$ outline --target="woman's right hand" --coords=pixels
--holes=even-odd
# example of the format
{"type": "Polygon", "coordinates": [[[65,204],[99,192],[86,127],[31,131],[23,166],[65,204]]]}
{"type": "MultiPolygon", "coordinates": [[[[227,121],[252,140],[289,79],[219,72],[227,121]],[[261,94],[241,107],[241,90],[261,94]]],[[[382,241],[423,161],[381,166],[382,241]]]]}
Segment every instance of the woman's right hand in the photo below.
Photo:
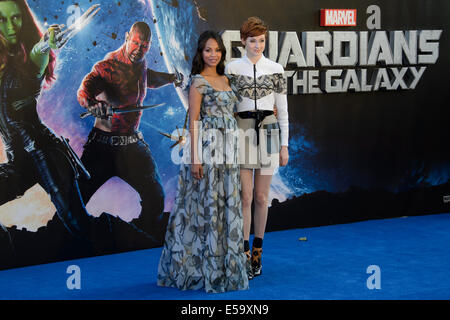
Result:
{"type": "Polygon", "coordinates": [[[191,164],[191,172],[192,176],[196,179],[202,179],[203,177],[203,168],[201,164],[191,164]]]}

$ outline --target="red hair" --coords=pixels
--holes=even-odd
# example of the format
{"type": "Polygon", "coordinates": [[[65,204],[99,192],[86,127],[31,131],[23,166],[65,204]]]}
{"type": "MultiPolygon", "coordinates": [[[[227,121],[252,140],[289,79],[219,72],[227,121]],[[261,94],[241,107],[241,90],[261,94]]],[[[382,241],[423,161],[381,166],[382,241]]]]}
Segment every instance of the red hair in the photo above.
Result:
{"type": "MultiPolygon", "coordinates": [[[[12,1],[16,3],[21,11],[22,15],[22,25],[19,37],[19,46],[20,50],[18,58],[21,63],[26,63],[29,58],[29,54],[35,44],[39,42],[43,34],[38,25],[26,1],[27,0],[6,0],[8,1],[12,1]]],[[[56,54],[50,49],[49,56],[49,62],[44,73],[46,83],[46,87],[50,86],[55,79],[56,54]]],[[[0,33],[0,64],[8,64],[8,58],[7,41],[0,33]]]]}
{"type": "Polygon", "coordinates": [[[267,36],[268,29],[264,21],[257,17],[249,17],[242,25],[240,29],[240,37],[245,41],[248,37],[252,37],[259,36],[263,34],[267,36]]]}

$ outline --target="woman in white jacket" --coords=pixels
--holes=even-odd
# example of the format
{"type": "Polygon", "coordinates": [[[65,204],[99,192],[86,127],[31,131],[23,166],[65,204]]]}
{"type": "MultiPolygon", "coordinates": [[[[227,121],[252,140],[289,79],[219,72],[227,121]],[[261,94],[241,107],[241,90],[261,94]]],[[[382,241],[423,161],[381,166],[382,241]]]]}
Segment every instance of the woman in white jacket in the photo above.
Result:
{"type": "Polygon", "coordinates": [[[268,206],[268,198],[272,177],[275,167],[286,165],[289,157],[288,150],[288,131],[289,127],[288,118],[286,84],[283,74],[284,70],[281,65],[266,58],[263,54],[267,38],[268,30],[263,21],[256,17],[250,17],[243,24],[240,30],[241,40],[246,52],[244,56],[227,64],[225,72],[230,76],[242,99],[237,106],[237,120],[240,131],[240,147],[239,154],[241,167],[242,205],[244,221],[244,250],[248,256],[247,272],[250,279],[261,274],[262,269],[261,260],[263,238],[267,220],[268,206]],[[249,238],[251,226],[251,207],[253,196],[255,201],[254,224],[254,237],[251,254],[250,255],[249,238]],[[273,111],[276,105],[277,111],[275,116],[273,111]]]}

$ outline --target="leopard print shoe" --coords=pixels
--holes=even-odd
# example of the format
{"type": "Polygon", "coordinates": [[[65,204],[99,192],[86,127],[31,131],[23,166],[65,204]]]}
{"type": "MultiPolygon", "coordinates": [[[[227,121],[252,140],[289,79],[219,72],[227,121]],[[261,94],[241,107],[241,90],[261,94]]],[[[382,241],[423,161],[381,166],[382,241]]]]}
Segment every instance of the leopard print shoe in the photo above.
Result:
{"type": "Polygon", "coordinates": [[[253,274],[254,277],[261,275],[262,271],[261,256],[262,258],[262,248],[257,248],[253,247],[252,249],[252,253],[251,262],[253,274]]]}

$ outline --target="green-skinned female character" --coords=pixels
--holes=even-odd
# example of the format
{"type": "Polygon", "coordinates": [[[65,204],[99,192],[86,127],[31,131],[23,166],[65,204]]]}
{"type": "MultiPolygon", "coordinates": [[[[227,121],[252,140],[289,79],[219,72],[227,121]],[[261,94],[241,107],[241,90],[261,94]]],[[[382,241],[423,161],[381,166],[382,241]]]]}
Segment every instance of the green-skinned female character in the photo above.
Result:
{"type": "Polygon", "coordinates": [[[68,231],[75,237],[86,239],[89,220],[89,216],[80,197],[75,167],[63,141],[59,138],[40,120],[37,110],[37,100],[43,87],[49,87],[55,78],[54,74],[56,58],[52,49],[59,49],[62,45],[58,45],[56,40],[63,26],[51,25],[44,34],[40,31],[25,0],[0,0],[0,131],[4,144],[8,162],[0,164],[0,205],[19,197],[34,184],[39,183],[50,196],[59,217],[68,231]],[[42,49],[44,41],[47,47],[46,51],[42,49]]]}

